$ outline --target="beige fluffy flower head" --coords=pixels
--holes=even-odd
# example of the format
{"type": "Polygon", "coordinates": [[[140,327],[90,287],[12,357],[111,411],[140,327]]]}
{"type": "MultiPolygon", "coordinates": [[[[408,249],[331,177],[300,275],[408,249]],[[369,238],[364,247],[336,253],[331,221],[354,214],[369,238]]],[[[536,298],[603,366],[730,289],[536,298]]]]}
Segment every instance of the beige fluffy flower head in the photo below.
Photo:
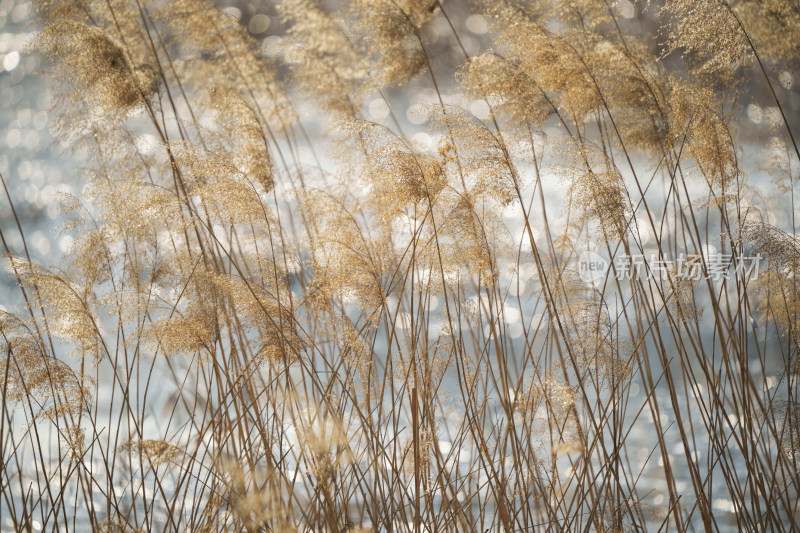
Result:
{"type": "Polygon", "coordinates": [[[40,35],[34,48],[42,52],[48,59],[58,65],[60,76],[80,90],[72,92],[75,98],[84,98],[90,103],[105,113],[126,112],[142,102],[157,90],[158,85],[155,72],[150,65],[136,65],[132,64],[123,47],[118,43],[103,29],[78,22],[66,21],[48,26],[40,35]]]}

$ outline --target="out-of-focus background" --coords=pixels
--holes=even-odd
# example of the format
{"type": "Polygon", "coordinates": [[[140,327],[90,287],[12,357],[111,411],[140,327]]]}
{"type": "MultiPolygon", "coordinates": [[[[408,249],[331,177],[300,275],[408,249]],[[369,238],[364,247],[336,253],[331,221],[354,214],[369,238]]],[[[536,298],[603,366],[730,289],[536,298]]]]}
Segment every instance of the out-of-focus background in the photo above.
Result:
{"type": "MultiPolygon", "coordinates": [[[[53,99],[49,93],[45,61],[26,50],[26,45],[37,31],[31,3],[18,0],[0,0],[0,158],[0,168],[10,199],[0,189],[0,229],[8,249],[15,254],[29,253],[34,262],[56,266],[72,243],[71,236],[59,232],[64,220],[60,212],[60,195],[79,194],[83,186],[82,155],[55,141],[50,131],[49,118],[53,99]]],[[[771,156],[780,157],[780,143],[775,142],[780,119],[777,108],[770,106],[764,83],[753,91],[747,90],[741,100],[726,103],[739,120],[743,162],[755,178],[750,183],[767,185],[773,178],[766,169],[771,156]]],[[[439,62],[432,67],[448,85],[441,87],[445,103],[461,105],[480,119],[489,113],[483,101],[471,101],[457,90],[454,80],[456,69],[463,61],[463,55],[446,21],[439,17],[426,28],[429,39],[438,49],[433,55],[439,62]]],[[[412,141],[428,147],[435,145],[430,128],[426,128],[426,104],[433,103],[436,97],[427,80],[416,80],[400,89],[389,89],[385,94],[400,125],[412,141]]],[[[237,19],[259,41],[266,56],[279,56],[284,49],[285,29],[271,3],[221,2],[227,14],[237,19]]],[[[469,2],[447,2],[449,12],[466,52],[475,53],[487,47],[489,26],[480,15],[476,15],[469,2]]],[[[658,9],[656,3],[613,2],[627,30],[661,39],[652,15],[644,9],[658,9]]],[[[787,68],[775,73],[777,96],[786,106],[790,122],[800,123],[800,72],[787,68]]],[[[772,223],[789,230],[793,229],[792,211],[786,207],[792,197],[777,197],[772,189],[762,200],[767,203],[780,202],[769,213],[772,223]]],[[[21,301],[21,295],[11,274],[4,267],[0,274],[0,309],[14,309],[21,301]]],[[[390,108],[383,99],[376,96],[366,101],[366,116],[379,121],[388,119],[390,108]]],[[[314,140],[316,130],[324,126],[309,106],[302,119],[314,140]]],[[[631,436],[645,451],[653,435],[642,432],[631,436]]],[[[679,68],[681,57],[669,56],[664,59],[665,68],[679,68]]],[[[800,210],[796,210],[794,220],[800,222],[800,210]]],[[[727,510],[728,503],[722,502],[720,509],[727,510]]]]}
{"type": "MultiPolygon", "coordinates": [[[[70,243],[70,237],[60,237],[57,227],[59,218],[59,194],[80,192],[79,157],[72,157],[54,141],[48,130],[51,100],[41,58],[27,52],[27,45],[37,29],[32,20],[33,8],[32,3],[15,0],[1,0],[0,5],[0,169],[26,237],[29,251],[34,260],[55,264],[70,243]]],[[[23,243],[8,199],[3,191],[0,206],[0,228],[8,246],[13,253],[23,253],[23,243]]],[[[16,283],[4,268],[1,280],[0,304],[5,308],[13,307],[20,299],[16,283]]]]}

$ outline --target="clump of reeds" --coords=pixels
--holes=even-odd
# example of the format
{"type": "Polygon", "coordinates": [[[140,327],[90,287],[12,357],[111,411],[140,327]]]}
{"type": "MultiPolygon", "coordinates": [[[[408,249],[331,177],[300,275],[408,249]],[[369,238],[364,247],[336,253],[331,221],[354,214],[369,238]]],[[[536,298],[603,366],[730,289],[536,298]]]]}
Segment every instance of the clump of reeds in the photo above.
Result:
{"type": "Polygon", "coordinates": [[[425,0],[356,0],[335,6],[310,0],[276,0],[273,13],[283,36],[281,54],[268,58],[244,25],[205,0],[36,1],[42,29],[33,48],[48,58],[57,102],[56,131],[86,156],[85,194],[66,202],[74,246],[61,268],[39,265],[4,248],[27,307],[0,317],[2,384],[0,526],[17,530],[192,531],[641,531],[798,530],[799,244],[794,225],[778,228],[750,192],[771,193],[744,168],[733,99],[767,94],[781,119],[768,134],[778,136],[789,178],[778,194],[790,194],[800,152],[774,76],[798,60],[800,9],[791,1],[714,0],[624,4],[639,18],[662,28],[657,37],[640,30],[609,0],[497,0],[475,5],[425,0]],[[423,143],[401,116],[404,94],[428,89],[423,143]],[[599,277],[583,277],[578,263],[587,242],[611,267],[599,277]],[[489,28],[486,37],[467,39],[466,23],[489,28]],[[689,271],[663,266],[682,255],[692,262],[689,271]],[[713,250],[732,259],[723,279],[713,250]],[[383,100],[387,111],[380,120],[366,112],[383,100]],[[747,257],[763,259],[760,272],[753,271],[747,257]],[[621,273],[634,255],[643,260],[621,273]]]}

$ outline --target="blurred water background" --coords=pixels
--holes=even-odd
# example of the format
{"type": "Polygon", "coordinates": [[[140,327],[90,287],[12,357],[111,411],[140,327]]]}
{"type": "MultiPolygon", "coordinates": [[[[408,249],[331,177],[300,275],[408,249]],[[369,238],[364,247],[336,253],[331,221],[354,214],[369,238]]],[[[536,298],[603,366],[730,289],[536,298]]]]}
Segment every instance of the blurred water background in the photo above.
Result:
{"type": "MultiPolygon", "coordinates": [[[[82,187],[81,156],[54,141],[49,129],[49,119],[52,103],[45,74],[46,66],[40,58],[27,52],[26,46],[35,32],[31,4],[18,0],[0,0],[0,169],[16,212],[16,217],[6,196],[0,197],[0,228],[11,253],[23,254],[23,241],[17,227],[17,219],[23,230],[31,258],[36,262],[58,266],[64,252],[70,249],[72,238],[59,232],[63,219],[59,209],[59,194],[78,194],[82,187]]],[[[771,222],[787,231],[793,231],[793,219],[800,220],[791,195],[776,195],[770,190],[772,177],[765,171],[763,162],[770,154],[776,108],[759,106],[761,88],[755,93],[753,101],[737,102],[741,128],[739,132],[747,142],[743,159],[753,173],[751,184],[763,184],[771,222]]],[[[424,105],[435,101],[435,93],[423,80],[387,93],[392,109],[408,136],[422,147],[433,147],[437,141],[424,126],[426,119],[424,105]]],[[[223,3],[229,15],[239,19],[260,42],[266,55],[279,55],[284,37],[283,28],[273,7],[269,3],[223,3]]],[[[658,472],[658,459],[650,456],[656,441],[642,423],[629,441],[630,449],[640,448],[637,459],[653,466],[643,469],[640,490],[655,505],[662,504],[668,496],[658,472]]],[[[481,50],[487,42],[487,24],[479,15],[467,15],[470,6],[454,4],[450,13],[458,27],[464,47],[471,53],[481,50]]],[[[433,66],[446,74],[441,78],[453,80],[452,74],[462,58],[446,22],[437,19],[428,30],[440,49],[436,55],[443,64],[433,66]]],[[[800,82],[791,71],[779,74],[778,96],[791,112],[790,120],[797,124],[800,107],[800,82]]],[[[19,309],[22,294],[5,267],[0,274],[0,309],[19,309]]],[[[624,0],[616,3],[629,29],[642,32],[655,31],[631,3],[624,0]]],[[[488,113],[483,102],[469,100],[457,92],[454,83],[445,89],[445,102],[463,106],[480,118],[488,113]]],[[[367,103],[366,115],[376,120],[386,120],[390,110],[383,99],[377,97],[367,103]]],[[[732,530],[737,527],[731,501],[719,497],[712,502],[715,512],[728,517],[726,522],[732,530]]],[[[552,212],[558,213],[562,190],[556,178],[547,182],[546,191],[552,202],[552,212]]],[[[323,126],[310,107],[302,120],[312,135],[323,126]]],[[[689,474],[678,470],[677,490],[689,489],[689,474]]],[[[510,210],[505,218],[513,230],[520,214],[510,210]]],[[[670,412],[665,409],[661,425],[670,426],[670,412]]],[[[707,442],[697,442],[698,451],[708,448],[707,442]]],[[[676,457],[683,455],[676,439],[676,457]]],[[[656,197],[664,192],[655,188],[652,194],[656,197]]],[[[760,374],[762,369],[754,367],[751,371],[760,374]]],[[[641,390],[634,382],[632,391],[641,390]]]]}

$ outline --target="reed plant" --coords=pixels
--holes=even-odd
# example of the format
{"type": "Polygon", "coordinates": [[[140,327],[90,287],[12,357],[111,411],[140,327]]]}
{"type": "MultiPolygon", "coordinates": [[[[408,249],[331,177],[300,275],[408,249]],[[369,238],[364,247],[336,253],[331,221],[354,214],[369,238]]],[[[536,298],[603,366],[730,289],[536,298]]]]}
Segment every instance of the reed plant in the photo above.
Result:
{"type": "Polygon", "coordinates": [[[632,3],[607,0],[492,0],[475,4],[429,0],[279,0],[265,6],[279,30],[261,45],[235,16],[206,0],[36,0],[39,31],[31,50],[45,57],[54,99],[53,132],[81,158],[85,185],[82,195],[62,198],[72,248],[61,265],[40,265],[5,244],[23,226],[2,228],[0,237],[26,306],[1,315],[0,528],[21,531],[706,531],[798,531],[799,516],[800,245],[792,195],[800,158],[786,95],[800,56],[800,7],[792,0],[670,0],[632,3]],[[759,138],[769,138],[769,181],[748,161],[759,138]],[[765,115],[758,134],[744,127],[743,108],[765,115]]]}

